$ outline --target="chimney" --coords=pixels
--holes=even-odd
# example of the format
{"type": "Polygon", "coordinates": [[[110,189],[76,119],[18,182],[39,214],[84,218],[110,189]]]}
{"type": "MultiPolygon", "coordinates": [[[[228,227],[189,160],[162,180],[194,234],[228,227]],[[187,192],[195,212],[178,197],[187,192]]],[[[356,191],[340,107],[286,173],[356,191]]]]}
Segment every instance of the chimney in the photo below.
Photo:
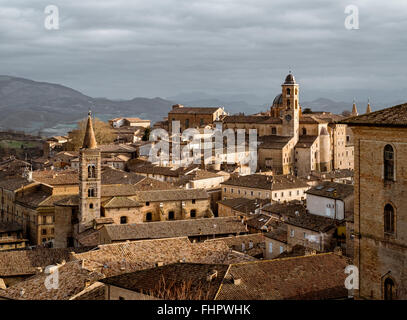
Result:
{"type": "Polygon", "coordinates": [[[235,285],[237,286],[241,284],[241,278],[233,278],[233,281],[234,285],[235,285]]]}
{"type": "Polygon", "coordinates": [[[208,281],[206,282],[210,282],[214,279],[217,278],[218,273],[217,270],[213,269],[215,270],[210,270],[212,271],[208,272],[206,280],[208,281]]]}

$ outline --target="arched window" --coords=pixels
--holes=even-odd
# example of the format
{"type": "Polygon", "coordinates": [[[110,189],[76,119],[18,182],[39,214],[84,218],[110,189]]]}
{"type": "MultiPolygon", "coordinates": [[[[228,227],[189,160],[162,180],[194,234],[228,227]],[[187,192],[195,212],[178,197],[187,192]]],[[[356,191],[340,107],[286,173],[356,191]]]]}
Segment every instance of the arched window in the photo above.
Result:
{"type": "Polygon", "coordinates": [[[384,300],[392,300],[396,298],[395,290],[395,286],[394,281],[390,278],[386,278],[384,282],[384,300]]]}
{"type": "Polygon", "coordinates": [[[88,197],[95,197],[96,195],[95,189],[91,188],[89,188],[88,191],[88,197]]]}
{"type": "Polygon", "coordinates": [[[146,221],[152,221],[152,213],[151,212],[147,212],[146,215],[146,221]]]}
{"type": "Polygon", "coordinates": [[[307,134],[307,132],[306,128],[302,128],[302,134],[305,135],[307,134]]]}
{"type": "Polygon", "coordinates": [[[120,224],[127,224],[127,222],[128,220],[126,216],[122,216],[121,218],[120,216],[120,224]]]}
{"type": "Polygon", "coordinates": [[[288,99],[287,102],[287,106],[289,109],[291,101],[288,99]]]}
{"type": "Polygon", "coordinates": [[[390,145],[386,145],[384,149],[384,179],[388,181],[394,181],[394,151],[392,146],[390,145]]]}
{"type": "Polygon", "coordinates": [[[93,207],[93,203],[90,203],[89,206],[90,209],[93,209],[94,205],[93,207]]]}
{"type": "Polygon", "coordinates": [[[190,217],[192,218],[196,218],[196,210],[194,209],[193,208],[190,212],[190,217]]]}
{"type": "Polygon", "coordinates": [[[95,178],[96,176],[96,169],[95,165],[88,165],[88,178],[95,178]]]}
{"type": "Polygon", "coordinates": [[[168,219],[170,220],[174,220],[174,211],[170,211],[168,214],[168,219]]]}
{"type": "Polygon", "coordinates": [[[295,100],[295,109],[299,108],[298,107],[298,100],[295,100]]]}
{"type": "Polygon", "coordinates": [[[290,88],[288,88],[286,89],[286,93],[288,96],[292,93],[291,92],[290,88]]]}
{"type": "Polygon", "coordinates": [[[392,205],[388,204],[386,204],[386,205],[384,208],[384,232],[388,234],[394,234],[394,229],[395,231],[394,224],[394,209],[392,205]]]}

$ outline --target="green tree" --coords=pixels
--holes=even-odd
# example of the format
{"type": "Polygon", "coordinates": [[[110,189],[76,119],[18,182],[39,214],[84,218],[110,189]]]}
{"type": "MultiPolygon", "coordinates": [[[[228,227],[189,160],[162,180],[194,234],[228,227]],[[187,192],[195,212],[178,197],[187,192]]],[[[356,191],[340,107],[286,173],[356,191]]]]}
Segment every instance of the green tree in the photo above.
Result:
{"type": "Polygon", "coordinates": [[[144,134],[142,138],[142,141],[149,141],[150,131],[151,133],[151,128],[149,127],[147,127],[144,132],[144,134]]]}
{"type": "MultiPolygon", "coordinates": [[[[93,118],[93,127],[95,135],[96,140],[98,145],[107,144],[113,143],[115,138],[115,133],[111,127],[108,123],[104,122],[97,118],[93,118]]],[[[66,145],[66,150],[71,151],[78,151],[82,146],[86,129],[87,119],[79,121],[76,129],[68,133],[68,141],[66,145]]]]}

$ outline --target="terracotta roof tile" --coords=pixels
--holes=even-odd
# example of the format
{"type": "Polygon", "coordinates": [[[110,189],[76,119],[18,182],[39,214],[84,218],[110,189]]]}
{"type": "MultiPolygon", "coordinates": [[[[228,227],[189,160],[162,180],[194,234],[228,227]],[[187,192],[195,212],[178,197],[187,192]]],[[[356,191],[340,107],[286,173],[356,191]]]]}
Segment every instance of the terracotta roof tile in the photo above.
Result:
{"type": "Polygon", "coordinates": [[[245,227],[240,220],[233,217],[228,217],[226,218],[208,218],[184,220],[165,221],[136,224],[110,225],[105,225],[104,228],[111,241],[137,240],[144,239],[151,239],[168,238],[184,236],[192,237],[193,236],[207,236],[212,235],[235,234],[246,233],[247,231],[245,227]]]}
{"type": "Polygon", "coordinates": [[[407,103],[402,104],[398,105],[392,107],[362,115],[354,117],[350,117],[343,120],[338,123],[347,124],[351,126],[363,126],[398,127],[407,127],[407,103]]]}
{"type": "Polygon", "coordinates": [[[296,188],[305,188],[309,186],[306,181],[291,175],[285,175],[271,176],[259,174],[250,175],[235,177],[231,178],[225,182],[222,183],[222,185],[253,188],[268,190],[282,190],[296,188]]]}
{"type": "Polygon", "coordinates": [[[212,114],[219,110],[221,108],[219,107],[180,107],[182,108],[177,108],[170,110],[169,114],[212,114]]]}
{"type": "Polygon", "coordinates": [[[191,243],[186,237],[164,239],[145,240],[105,245],[99,245],[97,249],[79,254],[75,254],[74,257],[79,260],[85,259],[85,266],[93,270],[98,270],[107,276],[111,276],[155,267],[157,263],[170,264],[180,262],[181,259],[185,262],[202,263],[228,264],[232,261],[247,261],[247,257],[243,256],[237,257],[231,254],[230,250],[225,243],[191,243]]]}
{"type": "Polygon", "coordinates": [[[133,291],[138,292],[161,299],[172,300],[213,300],[228,269],[228,265],[216,264],[175,263],[170,265],[129,273],[103,279],[101,282],[118,287],[133,291]],[[212,274],[214,278],[208,282],[207,277],[212,274]]]}
{"type": "Polygon", "coordinates": [[[301,299],[301,300],[346,298],[348,294],[348,290],[344,286],[346,275],[344,271],[347,265],[351,263],[347,258],[332,253],[307,256],[252,262],[231,265],[219,291],[215,300],[260,300],[301,299]],[[233,279],[241,279],[241,284],[235,284],[233,279]]]}
{"type": "Polygon", "coordinates": [[[352,185],[340,183],[326,181],[310,189],[305,193],[309,194],[324,197],[335,199],[339,199],[343,200],[353,195],[354,193],[354,186],[352,185]]]}
{"type": "Polygon", "coordinates": [[[173,190],[149,191],[141,191],[136,194],[137,201],[141,202],[145,202],[152,201],[150,202],[165,201],[173,201],[186,200],[197,199],[195,200],[209,199],[209,196],[205,189],[171,189],[173,190]]]}

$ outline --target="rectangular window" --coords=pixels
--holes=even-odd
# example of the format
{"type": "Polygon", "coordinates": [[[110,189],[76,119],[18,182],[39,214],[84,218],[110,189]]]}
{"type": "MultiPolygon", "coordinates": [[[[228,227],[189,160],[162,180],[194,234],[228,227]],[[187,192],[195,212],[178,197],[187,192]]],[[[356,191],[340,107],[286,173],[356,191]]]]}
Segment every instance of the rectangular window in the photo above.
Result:
{"type": "Polygon", "coordinates": [[[272,253],[273,249],[272,247],[273,247],[272,243],[270,241],[269,246],[269,253],[272,253]]]}
{"type": "Polygon", "coordinates": [[[293,229],[291,229],[290,234],[291,237],[294,237],[295,233],[293,229]]]}
{"type": "Polygon", "coordinates": [[[280,254],[283,253],[284,249],[281,245],[280,248],[280,254]]]}

